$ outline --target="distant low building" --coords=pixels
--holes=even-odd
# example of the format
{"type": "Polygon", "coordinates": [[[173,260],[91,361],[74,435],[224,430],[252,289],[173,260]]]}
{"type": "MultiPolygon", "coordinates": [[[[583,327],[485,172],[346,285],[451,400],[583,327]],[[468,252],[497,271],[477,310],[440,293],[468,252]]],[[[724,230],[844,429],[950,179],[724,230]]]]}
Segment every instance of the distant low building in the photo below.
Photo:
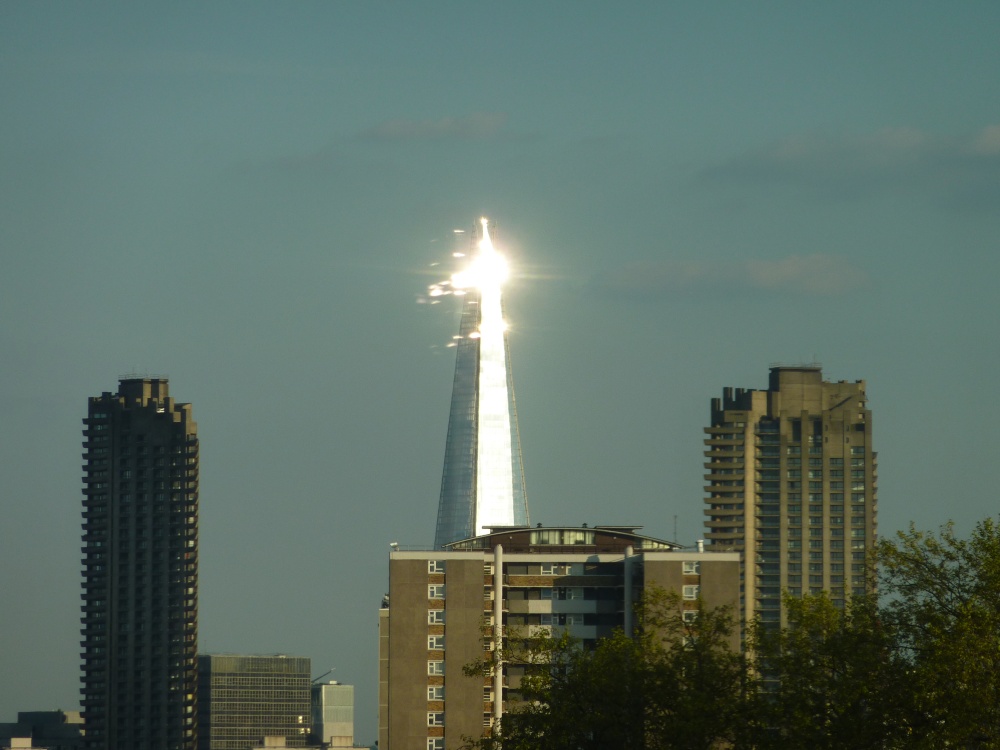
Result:
{"type": "Polygon", "coordinates": [[[16,723],[0,723],[0,750],[8,748],[44,748],[48,750],[76,750],[83,747],[82,722],[81,714],[77,711],[69,712],[56,710],[44,711],[18,712],[16,723]]]}
{"type": "Polygon", "coordinates": [[[306,748],[310,731],[310,699],[311,663],[309,658],[280,655],[203,655],[198,656],[199,750],[245,750],[252,747],[263,747],[265,740],[275,743],[279,737],[286,747],[306,748]]]}
{"type": "Polygon", "coordinates": [[[352,748],[354,741],[354,686],[342,684],[334,680],[327,683],[312,685],[312,732],[313,742],[329,748],[352,748]]]}

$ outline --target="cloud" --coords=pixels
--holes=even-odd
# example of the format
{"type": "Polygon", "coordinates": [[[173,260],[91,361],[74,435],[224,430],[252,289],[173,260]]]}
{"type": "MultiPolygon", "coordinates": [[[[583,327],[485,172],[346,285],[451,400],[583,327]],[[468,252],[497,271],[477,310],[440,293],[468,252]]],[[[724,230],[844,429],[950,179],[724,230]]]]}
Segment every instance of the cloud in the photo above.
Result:
{"type": "Polygon", "coordinates": [[[504,127],[507,118],[505,114],[480,112],[457,118],[449,117],[436,120],[415,120],[399,119],[387,121],[361,132],[362,137],[370,140],[391,141],[483,140],[496,137],[504,127]]]}
{"type": "Polygon", "coordinates": [[[598,289],[613,296],[660,297],[671,293],[716,291],[760,294],[771,293],[802,295],[840,296],[867,286],[869,282],[867,274],[843,257],[827,254],[791,255],[777,260],[754,259],[730,262],[692,261],[651,261],[630,263],[594,279],[592,284],[598,289]]]}
{"type": "Polygon", "coordinates": [[[740,155],[703,170],[698,178],[702,184],[744,187],[785,186],[816,196],[859,199],[882,193],[891,193],[922,197],[953,208],[967,208],[1000,211],[1000,125],[990,125],[976,132],[958,136],[941,136],[911,128],[891,128],[867,134],[839,138],[810,135],[792,136],[761,150],[740,155]]]}

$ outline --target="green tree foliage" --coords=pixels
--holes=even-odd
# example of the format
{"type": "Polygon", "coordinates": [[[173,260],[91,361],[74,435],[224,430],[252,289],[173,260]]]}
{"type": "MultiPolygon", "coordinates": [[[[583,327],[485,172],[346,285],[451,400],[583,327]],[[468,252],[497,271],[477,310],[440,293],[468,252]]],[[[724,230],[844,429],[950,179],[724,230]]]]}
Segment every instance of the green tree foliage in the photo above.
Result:
{"type": "MultiPolygon", "coordinates": [[[[638,636],[629,637],[620,631],[599,641],[595,649],[585,650],[569,638],[521,640],[512,635],[501,654],[503,660],[528,666],[520,687],[522,704],[505,715],[493,736],[468,742],[468,747],[488,750],[502,746],[506,750],[603,750],[626,748],[707,750],[735,739],[735,729],[744,724],[741,712],[745,673],[744,658],[731,645],[735,624],[728,610],[702,610],[691,623],[684,620],[681,600],[678,595],[656,592],[643,603],[638,636]]],[[[496,666],[486,662],[473,666],[473,671],[484,672],[496,666]]]]}
{"type": "Polygon", "coordinates": [[[992,519],[978,523],[969,539],[958,539],[951,524],[944,526],[937,535],[916,530],[913,525],[894,540],[881,542],[878,553],[880,587],[886,601],[882,618],[897,631],[897,648],[907,663],[911,705],[907,715],[913,748],[1000,748],[1000,529],[992,519]]]}
{"type": "Polygon", "coordinates": [[[740,651],[737,624],[729,608],[706,609],[700,601],[697,618],[685,621],[683,602],[677,594],[654,590],[644,599],[641,619],[644,649],[647,654],[647,690],[652,697],[648,700],[645,715],[647,748],[706,750],[721,745],[739,745],[744,737],[749,718],[746,712],[748,680],[746,660],[740,651]]]}
{"type": "MultiPolygon", "coordinates": [[[[845,750],[1000,750],[1000,526],[985,519],[967,539],[958,538],[950,524],[935,534],[911,529],[881,543],[877,551],[879,596],[853,597],[842,610],[825,595],[785,599],[788,626],[777,632],[750,627],[747,659],[734,644],[736,625],[729,611],[701,609],[693,621],[685,617],[684,604],[676,594],[655,592],[644,601],[635,637],[617,632],[588,651],[568,637],[519,638],[511,632],[494,657],[525,669],[518,705],[513,700],[492,737],[470,739],[466,747],[476,750],[576,750],[845,750]]],[[[489,659],[468,668],[488,676],[498,664],[489,659]]]]}
{"type": "Polygon", "coordinates": [[[907,695],[905,665],[895,649],[895,634],[881,623],[875,597],[854,597],[842,611],[825,594],[799,599],[787,596],[785,603],[789,627],[772,633],[756,627],[752,639],[756,671],[767,687],[759,692],[753,716],[756,729],[755,748],[799,748],[873,750],[900,746],[908,732],[899,714],[907,695]]]}

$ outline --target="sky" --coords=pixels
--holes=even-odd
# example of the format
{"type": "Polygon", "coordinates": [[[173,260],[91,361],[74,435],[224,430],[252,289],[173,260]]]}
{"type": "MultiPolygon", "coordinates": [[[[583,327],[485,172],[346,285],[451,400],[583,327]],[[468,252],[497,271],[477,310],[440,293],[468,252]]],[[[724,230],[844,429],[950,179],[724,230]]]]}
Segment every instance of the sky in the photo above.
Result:
{"type": "Polygon", "coordinates": [[[113,390],[125,374],[168,375],[173,398],[192,403],[201,443],[199,648],[203,652],[283,653],[311,657],[314,673],[357,685],[356,740],[375,741],[377,701],[377,609],[387,585],[389,543],[427,548],[433,541],[459,306],[422,303],[426,287],[450,274],[453,230],[489,215],[513,269],[506,302],[531,521],[549,524],[637,524],[649,535],[691,544],[703,535],[703,432],[711,401],[727,386],[765,389],[770,365],[821,362],[827,380],[866,380],[879,464],[879,534],[954,521],[961,534],[998,510],[991,464],[1000,451],[996,282],[1000,269],[1000,4],[993,2],[528,2],[9,2],[0,3],[0,496],[0,721],[14,721],[17,711],[78,708],[82,422],[89,397],[113,390]]]}

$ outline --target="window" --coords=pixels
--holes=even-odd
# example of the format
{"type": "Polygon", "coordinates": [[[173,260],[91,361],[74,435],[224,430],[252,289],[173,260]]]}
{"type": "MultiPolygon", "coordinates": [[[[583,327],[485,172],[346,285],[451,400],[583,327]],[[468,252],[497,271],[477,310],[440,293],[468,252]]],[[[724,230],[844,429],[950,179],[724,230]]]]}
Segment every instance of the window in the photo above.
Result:
{"type": "Polygon", "coordinates": [[[445,584],[428,584],[428,599],[445,599],[445,584]]]}
{"type": "Polygon", "coordinates": [[[696,575],[700,574],[700,561],[683,561],[682,565],[683,569],[683,574],[688,575],[696,575]]]}
{"type": "Polygon", "coordinates": [[[437,727],[444,726],[444,712],[427,712],[427,725],[437,727]]]}
{"type": "Polygon", "coordinates": [[[429,660],[427,673],[431,676],[443,676],[445,673],[445,664],[443,660],[429,660]]]}
{"type": "Polygon", "coordinates": [[[428,737],[427,740],[427,750],[444,750],[444,737],[428,737]]]}
{"type": "Polygon", "coordinates": [[[444,635],[430,635],[428,638],[428,650],[444,650],[444,635]]]}
{"type": "Polygon", "coordinates": [[[440,574],[445,572],[444,561],[440,560],[428,560],[428,573],[433,574],[440,574]]]}
{"type": "Polygon", "coordinates": [[[427,687],[427,699],[430,701],[444,701],[444,685],[432,685],[427,687]]]}
{"type": "Polygon", "coordinates": [[[577,530],[543,529],[531,531],[529,541],[531,545],[586,544],[594,544],[595,532],[591,530],[577,530]]]}
{"type": "Polygon", "coordinates": [[[564,575],[567,573],[566,566],[560,563],[541,564],[540,575],[564,575]]]}
{"type": "Polygon", "coordinates": [[[692,623],[696,621],[698,617],[698,611],[694,610],[683,610],[682,616],[683,622],[688,623],[692,623]]]}
{"type": "Polygon", "coordinates": [[[700,593],[700,585],[683,585],[682,594],[684,600],[693,600],[697,599],[700,593]]]}
{"type": "Polygon", "coordinates": [[[851,446],[851,456],[864,456],[865,452],[864,446],[851,446]]]}
{"type": "Polygon", "coordinates": [[[445,620],[445,611],[441,609],[432,609],[428,611],[428,624],[444,624],[445,620]]]}

